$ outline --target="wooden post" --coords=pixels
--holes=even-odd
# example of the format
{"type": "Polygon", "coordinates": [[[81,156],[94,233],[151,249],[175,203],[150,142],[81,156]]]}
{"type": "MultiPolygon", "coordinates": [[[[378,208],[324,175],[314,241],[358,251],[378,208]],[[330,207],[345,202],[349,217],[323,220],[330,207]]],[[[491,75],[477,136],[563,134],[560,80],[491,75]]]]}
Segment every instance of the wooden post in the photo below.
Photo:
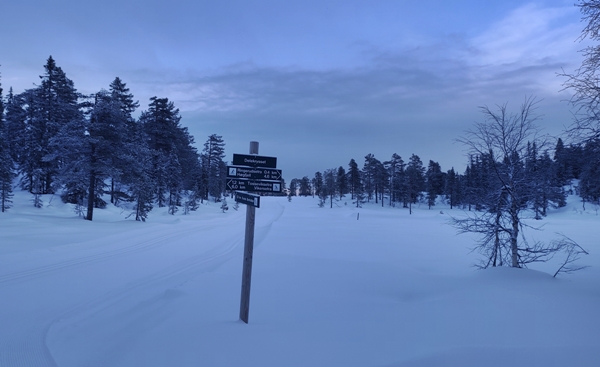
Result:
{"type": "MultiPolygon", "coordinates": [[[[244,253],[242,277],[242,281],[240,307],[240,319],[248,325],[250,296],[252,264],[253,250],[255,219],[255,207],[251,205],[247,205],[246,214],[245,240],[244,245],[244,253]]],[[[259,143],[252,141],[250,144],[250,148],[249,153],[254,155],[258,154],[259,143]]]]}

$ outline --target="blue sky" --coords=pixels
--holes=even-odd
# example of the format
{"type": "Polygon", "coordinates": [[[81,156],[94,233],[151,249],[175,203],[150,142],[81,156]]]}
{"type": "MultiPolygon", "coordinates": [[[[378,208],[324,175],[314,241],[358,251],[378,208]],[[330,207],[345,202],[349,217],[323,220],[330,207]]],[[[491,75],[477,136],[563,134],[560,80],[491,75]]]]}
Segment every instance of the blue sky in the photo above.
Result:
{"type": "Polygon", "coordinates": [[[464,147],[453,141],[483,117],[476,107],[506,103],[514,110],[531,94],[541,100],[537,113],[544,116],[540,122],[546,133],[557,135],[571,122],[567,91],[561,91],[563,79],[555,75],[563,69],[570,73],[581,63],[580,51],[586,44],[576,41],[583,27],[573,0],[523,1],[306,1],[114,1],[92,2],[67,0],[41,1],[20,0],[3,4],[0,16],[0,70],[5,91],[11,86],[18,93],[38,82],[48,55],[52,55],[82,93],[91,93],[107,87],[119,75],[145,109],[151,96],[168,97],[181,110],[182,122],[196,138],[199,148],[211,133],[223,135],[228,161],[234,153],[247,153],[249,140],[260,141],[260,154],[277,156],[286,180],[347,164],[352,157],[361,165],[369,152],[382,161],[397,153],[407,161],[412,153],[419,155],[425,164],[431,159],[439,162],[446,171],[453,166],[462,171],[466,161],[464,147]]]}

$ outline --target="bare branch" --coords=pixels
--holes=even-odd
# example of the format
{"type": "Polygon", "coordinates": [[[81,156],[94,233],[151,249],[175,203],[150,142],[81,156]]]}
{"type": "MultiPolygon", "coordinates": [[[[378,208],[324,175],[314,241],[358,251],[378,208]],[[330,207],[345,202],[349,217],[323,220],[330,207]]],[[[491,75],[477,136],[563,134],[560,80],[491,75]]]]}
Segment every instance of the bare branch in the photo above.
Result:
{"type": "Polygon", "coordinates": [[[589,266],[579,266],[574,264],[578,259],[579,261],[581,255],[589,255],[589,253],[573,240],[570,238],[562,234],[558,234],[562,237],[560,239],[553,241],[553,246],[567,253],[565,259],[561,265],[553,275],[555,277],[560,273],[570,274],[570,273],[587,268],[589,266]]]}

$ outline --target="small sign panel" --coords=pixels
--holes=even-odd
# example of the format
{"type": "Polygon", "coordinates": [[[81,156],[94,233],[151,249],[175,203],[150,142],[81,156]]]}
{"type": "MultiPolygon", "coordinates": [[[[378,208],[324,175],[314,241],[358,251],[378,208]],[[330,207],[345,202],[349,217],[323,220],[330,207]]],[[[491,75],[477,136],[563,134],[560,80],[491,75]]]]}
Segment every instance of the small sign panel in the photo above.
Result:
{"type": "Polygon", "coordinates": [[[265,168],[258,168],[240,167],[228,166],[228,178],[250,179],[255,180],[281,180],[282,174],[281,170],[265,168]]]}
{"type": "Polygon", "coordinates": [[[234,179],[227,179],[226,184],[228,190],[240,191],[255,192],[265,192],[278,193],[282,192],[282,186],[280,181],[266,181],[256,180],[234,179]]]}
{"type": "Polygon", "coordinates": [[[254,155],[233,154],[233,158],[232,165],[239,166],[255,167],[270,168],[276,168],[277,162],[277,157],[269,157],[254,155]]]}
{"type": "Polygon", "coordinates": [[[244,204],[253,206],[257,208],[260,208],[260,196],[247,193],[243,192],[236,192],[235,199],[236,202],[244,204]]]}

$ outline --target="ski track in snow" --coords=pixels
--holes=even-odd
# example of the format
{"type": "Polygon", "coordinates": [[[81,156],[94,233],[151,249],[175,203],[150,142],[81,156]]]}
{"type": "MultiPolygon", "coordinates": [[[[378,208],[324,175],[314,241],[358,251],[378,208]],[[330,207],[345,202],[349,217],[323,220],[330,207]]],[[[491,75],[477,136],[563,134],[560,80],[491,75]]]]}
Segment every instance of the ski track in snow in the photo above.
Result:
{"type": "MultiPolygon", "coordinates": [[[[9,273],[0,276],[0,287],[14,286],[23,282],[33,282],[51,274],[64,273],[75,267],[121,258],[125,256],[135,256],[151,250],[172,245],[177,240],[209,229],[213,230],[223,227],[227,234],[223,241],[207,250],[184,260],[170,265],[150,274],[117,287],[86,302],[78,304],[49,318],[42,324],[24,334],[9,340],[0,340],[0,367],[59,367],[46,343],[47,335],[56,324],[67,324],[90,317],[101,312],[110,312],[111,306],[118,305],[121,310],[125,301],[131,303],[133,308],[145,305],[151,305],[157,301],[176,298],[178,294],[176,289],[198,274],[213,271],[221,265],[235,257],[243,246],[243,227],[233,232],[226,228],[232,223],[228,221],[216,226],[210,223],[185,229],[172,228],[176,231],[147,240],[139,241],[132,245],[33,268],[9,273]],[[165,290],[157,293],[157,288],[165,290]]],[[[283,213],[284,207],[278,203],[272,216],[267,218],[266,223],[260,223],[260,219],[264,219],[263,214],[258,220],[255,231],[255,247],[267,236],[273,222],[279,219],[283,213]]]]}
{"type": "Polygon", "coordinates": [[[43,276],[50,272],[59,271],[72,267],[88,264],[126,255],[138,253],[161,245],[165,243],[201,230],[202,229],[193,228],[179,233],[163,235],[152,240],[139,242],[133,245],[124,247],[109,251],[77,258],[48,265],[11,273],[0,276],[0,284],[10,282],[10,283],[21,280],[26,280],[43,276]]]}

